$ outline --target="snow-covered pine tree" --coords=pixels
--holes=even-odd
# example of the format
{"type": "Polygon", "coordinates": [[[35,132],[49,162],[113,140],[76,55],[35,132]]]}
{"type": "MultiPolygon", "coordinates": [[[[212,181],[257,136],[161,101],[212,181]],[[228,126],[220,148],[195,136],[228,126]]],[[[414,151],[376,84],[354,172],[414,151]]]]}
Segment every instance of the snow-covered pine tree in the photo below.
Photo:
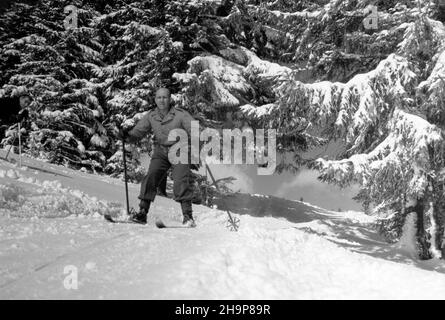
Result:
{"type": "Polygon", "coordinates": [[[384,215],[381,227],[398,238],[407,213],[415,212],[417,216],[417,242],[420,258],[440,257],[444,237],[443,230],[443,187],[444,183],[442,174],[444,154],[443,103],[437,98],[442,95],[444,84],[441,80],[443,70],[444,26],[439,22],[427,17],[432,13],[414,6],[409,11],[416,14],[411,21],[396,27],[404,30],[403,40],[398,45],[398,50],[381,61],[376,69],[364,74],[358,74],[345,83],[324,83],[304,84],[294,78],[281,85],[281,108],[289,108],[318,127],[330,128],[322,136],[328,135],[328,139],[342,139],[346,146],[346,151],[339,160],[318,159],[313,165],[320,170],[322,180],[344,186],[357,182],[363,188],[357,198],[365,203],[374,205],[374,212],[384,215]],[[308,97],[309,104],[300,97],[308,97]]]}
{"type": "Polygon", "coordinates": [[[304,161],[299,154],[308,148],[332,141],[343,141],[346,151],[336,160],[319,159],[311,164],[321,171],[321,180],[344,186],[358,182],[362,188],[357,197],[372,212],[382,215],[382,230],[395,239],[399,238],[407,211],[416,212],[418,246],[420,258],[439,257],[444,237],[443,208],[443,122],[443,104],[440,98],[443,91],[442,74],[443,70],[443,24],[435,19],[441,10],[437,3],[422,1],[378,2],[378,28],[370,30],[364,27],[363,21],[369,13],[370,1],[348,1],[298,2],[295,8],[286,9],[286,1],[231,1],[224,15],[216,19],[231,43],[228,47],[193,58],[186,73],[179,73],[174,76],[183,83],[182,99],[185,103],[199,105],[204,109],[233,110],[242,109],[253,126],[278,128],[278,146],[281,153],[279,170],[297,170],[304,161]],[[280,44],[291,49],[288,55],[280,44]],[[295,56],[294,41],[299,49],[295,56]]]}
{"type": "Polygon", "coordinates": [[[32,122],[23,144],[30,146],[30,152],[37,156],[41,156],[57,163],[64,163],[78,167],[85,166],[98,169],[103,167],[106,157],[103,152],[107,150],[110,143],[102,123],[103,111],[100,100],[100,88],[97,84],[90,82],[91,74],[88,69],[88,64],[101,64],[99,52],[103,46],[97,41],[95,30],[90,27],[91,20],[97,13],[94,9],[94,5],[87,2],[73,1],[69,4],[77,6],[78,28],[65,30],[63,23],[65,18],[64,3],[47,0],[29,4],[22,2],[13,3],[2,16],[2,29],[6,31],[3,35],[0,55],[1,69],[6,70],[1,79],[5,95],[11,95],[16,88],[24,87],[35,97],[36,102],[33,106],[32,122]],[[20,20],[20,26],[16,25],[20,20]]]}

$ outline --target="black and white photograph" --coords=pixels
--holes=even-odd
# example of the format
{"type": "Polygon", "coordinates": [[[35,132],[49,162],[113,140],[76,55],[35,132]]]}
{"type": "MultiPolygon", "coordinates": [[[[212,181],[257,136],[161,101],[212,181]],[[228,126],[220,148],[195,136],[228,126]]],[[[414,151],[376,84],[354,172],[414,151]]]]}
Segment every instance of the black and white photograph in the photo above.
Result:
{"type": "Polygon", "coordinates": [[[180,316],[185,319],[245,315],[258,318],[275,315],[273,300],[445,300],[445,0],[2,0],[0,7],[0,300],[116,300],[177,301],[164,310],[164,319],[180,316]]]}

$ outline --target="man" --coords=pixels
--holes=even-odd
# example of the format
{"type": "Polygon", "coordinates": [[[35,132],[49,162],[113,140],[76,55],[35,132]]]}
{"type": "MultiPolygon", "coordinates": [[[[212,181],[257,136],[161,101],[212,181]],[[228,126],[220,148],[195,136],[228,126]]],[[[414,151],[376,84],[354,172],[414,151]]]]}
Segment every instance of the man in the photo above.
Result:
{"type": "MultiPolygon", "coordinates": [[[[167,180],[168,172],[166,172],[164,176],[164,178],[162,178],[157,190],[157,195],[162,196],[168,198],[167,189],[167,180]]],[[[149,146],[148,151],[150,158],[152,157],[153,153],[154,138],[152,135],[151,137],[149,146]]]]}
{"type": "Polygon", "coordinates": [[[196,226],[193,218],[192,211],[193,188],[190,164],[171,164],[168,158],[168,152],[170,147],[177,142],[168,141],[169,132],[174,129],[184,129],[188,134],[190,139],[191,131],[191,122],[195,119],[186,111],[179,108],[170,107],[171,97],[169,89],[165,88],[161,88],[157,90],[155,98],[156,108],[150,111],[138,122],[134,128],[127,133],[123,132],[120,133],[127,141],[134,142],[142,138],[152,131],[154,135],[154,149],[148,172],[141,183],[139,212],[130,218],[135,222],[145,224],[147,221],[147,215],[151,204],[154,200],[157,193],[157,189],[161,182],[165,177],[167,171],[171,166],[174,184],[173,188],[174,200],[180,202],[183,215],[183,224],[192,227],[196,226]]]}
{"type": "Polygon", "coordinates": [[[167,184],[167,178],[168,174],[167,172],[161,180],[157,190],[157,195],[168,198],[168,195],[166,190],[167,184]]]}
{"type": "Polygon", "coordinates": [[[4,139],[7,128],[16,123],[20,122],[24,119],[28,117],[28,111],[26,108],[31,104],[32,100],[31,96],[25,93],[17,97],[0,98],[0,142],[4,139]]]}

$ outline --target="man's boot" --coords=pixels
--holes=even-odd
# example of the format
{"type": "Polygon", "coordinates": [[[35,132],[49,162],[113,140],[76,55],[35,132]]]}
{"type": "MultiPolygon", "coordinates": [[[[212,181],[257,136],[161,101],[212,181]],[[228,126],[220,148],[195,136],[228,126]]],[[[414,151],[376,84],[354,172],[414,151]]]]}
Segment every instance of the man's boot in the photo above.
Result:
{"type": "Polygon", "coordinates": [[[147,223],[147,215],[150,207],[150,203],[152,202],[145,200],[141,200],[140,204],[140,208],[139,212],[135,214],[130,217],[130,220],[136,223],[145,224],[147,223]]]}
{"type": "Polygon", "coordinates": [[[196,224],[193,218],[192,211],[192,202],[190,201],[185,201],[181,202],[181,207],[183,215],[183,225],[190,227],[196,227],[196,224]]]}

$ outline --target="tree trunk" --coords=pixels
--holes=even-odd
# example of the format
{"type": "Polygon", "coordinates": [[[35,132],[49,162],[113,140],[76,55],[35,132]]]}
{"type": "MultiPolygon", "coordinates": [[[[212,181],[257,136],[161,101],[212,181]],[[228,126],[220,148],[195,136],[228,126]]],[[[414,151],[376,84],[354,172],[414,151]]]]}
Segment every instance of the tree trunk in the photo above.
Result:
{"type": "Polygon", "coordinates": [[[438,205],[436,204],[432,207],[434,208],[433,217],[434,221],[435,219],[436,226],[435,243],[438,251],[441,252],[441,258],[445,260],[445,244],[444,240],[445,232],[445,215],[444,208],[442,208],[438,205]]]}
{"type": "Polygon", "coordinates": [[[416,212],[417,218],[417,234],[416,232],[419,257],[422,261],[423,260],[431,259],[431,254],[429,250],[430,245],[428,241],[427,236],[424,225],[424,213],[425,207],[424,202],[424,198],[418,198],[416,204],[414,208],[414,212],[416,212]]]}

